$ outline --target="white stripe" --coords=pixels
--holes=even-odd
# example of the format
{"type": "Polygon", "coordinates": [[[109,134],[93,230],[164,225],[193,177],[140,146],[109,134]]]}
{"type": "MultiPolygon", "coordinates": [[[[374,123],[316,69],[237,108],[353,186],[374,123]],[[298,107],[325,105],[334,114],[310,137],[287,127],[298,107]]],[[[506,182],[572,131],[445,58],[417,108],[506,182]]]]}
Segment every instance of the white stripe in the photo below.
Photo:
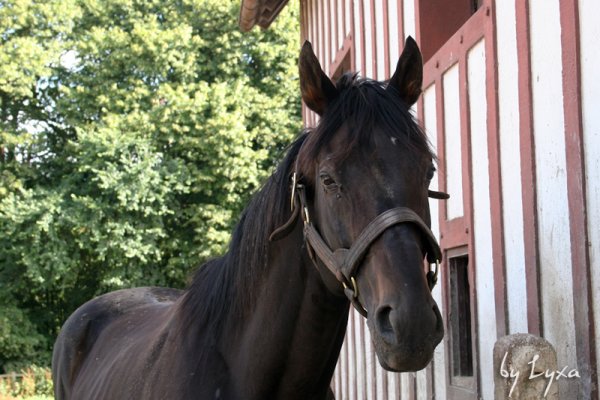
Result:
{"type": "Polygon", "coordinates": [[[509,333],[528,332],[527,309],[523,304],[523,299],[527,298],[526,286],[523,227],[523,217],[521,181],[518,84],[515,2],[500,1],[496,3],[497,35],[499,126],[503,209],[504,237],[509,333]]]}
{"type": "MultiPolygon", "coordinates": [[[[344,10],[345,10],[346,32],[346,36],[351,34],[353,20],[352,22],[351,18],[351,7],[354,7],[353,2],[353,0],[346,0],[344,1],[345,5],[344,10]]],[[[358,14],[354,13],[354,18],[358,20],[358,14]]]]}
{"type": "Polygon", "coordinates": [[[411,388],[412,390],[412,382],[413,374],[411,373],[401,373],[401,399],[409,398],[412,397],[411,388]]]}
{"type": "Polygon", "coordinates": [[[384,25],[383,5],[382,1],[388,1],[386,0],[375,0],[375,16],[376,40],[374,46],[376,50],[377,64],[377,70],[376,79],[381,80],[385,80],[385,65],[384,42],[384,34],[388,34],[384,30],[384,25]]]}
{"type": "Polygon", "coordinates": [[[389,38],[389,55],[390,71],[390,75],[394,73],[399,56],[399,41],[398,10],[398,0],[388,0],[388,16],[389,38]]]}
{"type": "Polygon", "coordinates": [[[376,382],[376,394],[377,394],[376,398],[379,399],[383,399],[384,393],[384,389],[383,374],[386,373],[384,369],[376,362],[373,366],[373,367],[375,371],[376,379],[375,384],[376,382]]]}
{"type": "Polygon", "coordinates": [[[404,0],[403,17],[403,31],[404,39],[409,36],[413,37],[416,41],[416,28],[415,23],[416,19],[415,10],[415,0],[404,0]]]}
{"type": "Polygon", "coordinates": [[[323,34],[324,57],[323,62],[325,66],[327,75],[330,76],[334,72],[330,70],[332,59],[333,61],[332,52],[330,49],[332,46],[331,25],[332,26],[331,20],[330,9],[330,2],[323,2],[322,9],[323,17],[321,27],[323,34]]]}
{"type": "Polygon", "coordinates": [[[360,9],[362,2],[359,0],[354,0],[353,4],[354,10],[354,32],[355,30],[354,38],[355,58],[356,72],[358,72],[362,75],[364,75],[364,67],[362,64],[362,54],[361,39],[362,32],[360,24],[360,9]]]}
{"type": "Polygon", "coordinates": [[[462,158],[460,113],[459,82],[459,67],[457,63],[447,71],[443,76],[444,98],[444,107],[445,149],[444,160],[446,164],[446,188],[451,197],[446,201],[447,213],[447,218],[451,219],[463,216],[462,171],[462,158]]]}
{"type": "Polygon", "coordinates": [[[494,397],[493,347],[496,340],[496,328],[492,241],[492,233],[490,206],[489,163],[487,132],[486,66],[485,40],[482,40],[472,48],[468,54],[468,85],[470,113],[472,176],[473,220],[475,262],[478,318],[479,364],[481,385],[480,390],[481,397],[486,399],[494,397]]]}
{"type": "Polygon", "coordinates": [[[387,374],[388,385],[387,388],[387,398],[390,399],[394,399],[396,398],[396,394],[398,391],[398,380],[399,376],[397,373],[389,372],[387,374]]]}
{"type": "Polygon", "coordinates": [[[345,10],[344,11],[345,4],[345,0],[336,0],[337,12],[337,28],[338,46],[338,50],[342,48],[344,41],[345,37],[344,28],[344,19],[343,21],[345,10]]]}
{"type": "Polygon", "coordinates": [[[427,383],[428,367],[427,368],[416,372],[416,400],[429,400],[428,393],[428,387],[427,383]]]}
{"type": "Polygon", "coordinates": [[[355,338],[355,350],[357,353],[357,369],[355,379],[352,383],[356,382],[356,392],[353,397],[348,397],[360,399],[362,397],[362,393],[367,385],[365,376],[365,372],[368,361],[366,354],[366,350],[361,343],[363,339],[363,330],[364,328],[362,318],[352,307],[351,312],[353,315],[355,338]]]}
{"type": "Polygon", "coordinates": [[[365,76],[370,78],[374,78],[373,64],[373,60],[374,54],[373,49],[372,22],[372,18],[371,1],[364,1],[363,4],[364,15],[364,19],[365,49],[365,61],[366,65],[364,66],[365,76]]]}

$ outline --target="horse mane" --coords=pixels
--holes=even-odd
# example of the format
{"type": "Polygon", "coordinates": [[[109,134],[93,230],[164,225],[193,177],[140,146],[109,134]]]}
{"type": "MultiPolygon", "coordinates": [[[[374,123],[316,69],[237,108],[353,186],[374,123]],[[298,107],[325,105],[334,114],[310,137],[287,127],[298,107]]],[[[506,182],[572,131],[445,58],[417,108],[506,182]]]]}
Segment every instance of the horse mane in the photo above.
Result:
{"type": "Polygon", "coordinates": [[[233,231],[228,250],[223,256],[209,261],[200,267],[193,276],[192,281],[185,293],[181,306],[184,317],[182,329],[189,327],[193,322],[200,323],[203,329],[212,332],[204,337],[217,338],[226,317],[243,318],[250,308],[255,302],[260,286],[258,281],[264,276],[264,271],[267,267],[269,237],[274,230],[285,223],[290,216],[290,175],[299,151],[307,136],[304,131],[289,148],[283,160],[257,193],[252,198],[246,209],[242,213],[240,219],[233,231]]]}
{"type": "Polygon", "coordinates": [[[416,122],[396,91],[386,89],[386,83],[365,79],[359,79],[356,74],[344,74],[337,83],[339,97],[331,103],[316,128],[304,131],[290,147],[286,155],[274,173],[254,196],[245,210],[232,234],[228,252],[221,257],[209,261],[198,269],[183,297],[181,308],[183,321],[182,329],[186,329],[193,323],[200,323],[206,338],[218,338],[226,318],[243,319],[255,303],[260,282],[267,268],[269,239],[270,234],[290,218],[290,176],[295,162],[309,186],[314,175],[314,161],[319,151],[329,143],[344,123],[348,123],[346,147],[338,152],[335,157],[345,158],[357,145],[367,150],[372,146],[373,130],[379,128],[398,140],[400,145],[412,150],[408,153],[423,152],[435,159],[425,134],[416,122]]]}

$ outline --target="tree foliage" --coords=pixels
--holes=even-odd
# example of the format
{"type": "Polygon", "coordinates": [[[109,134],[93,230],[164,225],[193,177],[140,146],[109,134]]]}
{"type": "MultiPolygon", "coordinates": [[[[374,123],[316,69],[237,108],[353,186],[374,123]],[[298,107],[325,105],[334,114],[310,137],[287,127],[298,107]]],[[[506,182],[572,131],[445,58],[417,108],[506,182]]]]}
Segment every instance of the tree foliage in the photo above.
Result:
{"type": "Polygon", "coordinates": [[[211,0],[146,1],[134,0],[0,0],[0,299],[0,371],[23,359],[44,357],[61,323],[76,307],[97,294],[119,288],[142,285],[183,286],[192,268],[223,251],[231,228],[248,197],[270,171],[277,156],[300,128],[300,109],[296,73],[296,52],[298,45],[297,5],[289,4],[270,30],[241,33],[238,28],[239,1],[211,0]]]}

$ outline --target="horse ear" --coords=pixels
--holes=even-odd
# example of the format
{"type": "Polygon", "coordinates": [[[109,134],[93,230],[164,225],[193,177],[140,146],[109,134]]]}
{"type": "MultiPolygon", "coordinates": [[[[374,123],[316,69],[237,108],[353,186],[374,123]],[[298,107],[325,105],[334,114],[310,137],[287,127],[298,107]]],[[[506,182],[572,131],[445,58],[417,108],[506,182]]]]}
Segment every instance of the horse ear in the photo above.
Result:
{"type": "Polygon", "coordinates": [[[322,115],[330,102],[334,100],[338,94],[337,90],[332,82],[323,71],[317,58],[314,53],[310,42],[305,41],[300,54],[299,61],[300,86],[301,90],[302,98],[307,106],[318,114],[322,115]]]}
{"type": "Polygon", "coordinates": [[[423,72],[423,65],[422,56],[417,44],[413,38],[409,36],[407,39],[402,53],[397,64],[396,70],[389,82],[388,88],[392,87],[396,89],[402,98],[410,108],[415,103],[422,92],[423,72]]]}

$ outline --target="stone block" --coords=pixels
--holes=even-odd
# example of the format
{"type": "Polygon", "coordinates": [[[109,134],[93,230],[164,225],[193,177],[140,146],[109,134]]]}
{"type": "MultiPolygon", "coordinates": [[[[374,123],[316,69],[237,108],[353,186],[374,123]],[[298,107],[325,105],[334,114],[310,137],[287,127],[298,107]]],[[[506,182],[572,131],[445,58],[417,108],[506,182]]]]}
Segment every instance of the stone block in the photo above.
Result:
{"type": "Polygon", "coordinates": [[[519,333],[506,336],[498,339],[494,347],[494,368],[495,400],[515,399],[522,400],[536,400],[541,399],[558,400],[557,368],[557,358],[555,349],[546,339],[529,334],[523,334],[519,333]]]}

